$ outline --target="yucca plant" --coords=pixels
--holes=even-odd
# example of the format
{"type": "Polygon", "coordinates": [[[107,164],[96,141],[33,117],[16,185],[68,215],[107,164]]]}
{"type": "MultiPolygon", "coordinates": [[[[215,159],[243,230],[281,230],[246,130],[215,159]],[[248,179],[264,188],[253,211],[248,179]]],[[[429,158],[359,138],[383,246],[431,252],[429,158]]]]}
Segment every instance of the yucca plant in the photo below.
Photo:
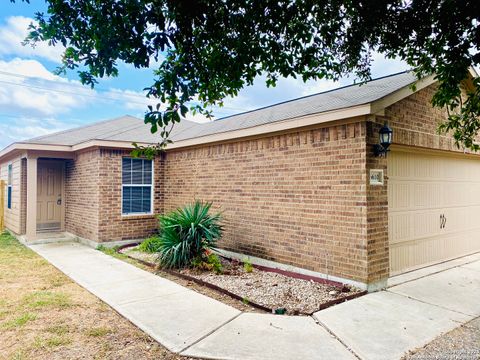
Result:
{"type": "Polygon", "coordinates": [[[205,203],[197,200],[193,204],[189,204],[166,215],[159,216],[160,230],[160,240],[158,249],[159,253],[159,260],[162,266],[169,268],[180,268],[190,266],[193,259],[200,258],[206,254],[208,250],[215,248],[216,242],[222,236],[221,213],[210,215],[209,213],[212,203],[205,203]]]}

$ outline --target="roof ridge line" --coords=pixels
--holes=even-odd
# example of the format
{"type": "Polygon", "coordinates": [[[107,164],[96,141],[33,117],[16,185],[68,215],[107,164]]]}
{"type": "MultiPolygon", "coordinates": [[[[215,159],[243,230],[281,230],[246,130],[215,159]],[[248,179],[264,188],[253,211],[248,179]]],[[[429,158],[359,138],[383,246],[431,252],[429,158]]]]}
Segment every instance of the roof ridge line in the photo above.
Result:
{"type": "MultiPolygon", "coordinates": [[[[95,137],[85,141],[94,140],[108,140],[110,137],[118,135],[128,131],[136,129],[146,125],[147,124],[142,123],[138,125],[137,124],[133,125],[130,127],[125,128],[118,131],[110,134],[104,139],[97,138],[95,137]]],[[[81,144],[82,142],[78,143],[76,144],[81,144]]],[[[140,118],[139,120],[141,120],[140,118]]]]}
{"type": "Polygon", "coordinates": [[[250,110],[226,116],[215,120],[215,121],[219,121],[240,115],[262,110],[284,104],[315,96],[316,96],[332,92],[355,86],[360,86],[364,84],[370,83],[390,77],[396,76],[402,74],[411,72],[413,70],[405,70],[403,71],[383,76],[373,79],[359,83],[354,83],[347,85],[342,86],[332,89],[323,91],[316,93],[303,96],[296,98],[283,101],[269,105],[264,106],[250,110]]]}
{"type": "Polygon", "coordinates": [[[24,141],[28,142],[40,140],[44,138],[49,137],[54,135],[58,135],[69,132],[75,130],[79,130],[84,129],[106,123],[113,122],[125,117],[129,117],[141,120],[140,119],[134,116],[127,114],[112,119],[108,119],[101,121],[95,122],[72,128],[52,133],[32,138],[24,140],[24,141]]]}
{"type": "MultiPolygon", "coordinates": [[[[144,123],[139,124],[127,129],[114,133],[110,135],[106,138],[105,139],[101,139],[93,138],[89,140],[95,140],[95,139],[99,140],[103,140],[114,141],[110,139],[112,138],[110,137],[116,136],[129,131],[140,128],[147,125],[147,124],[143,122],[144,123]]],[[[177,135],[187,130],[196,125],[200,125],[200,123],[197,123],[183,118],[182,121],[192,122],[191,123],[193,124],[191,126],[187,128],[180,131],[177,135]]]]}

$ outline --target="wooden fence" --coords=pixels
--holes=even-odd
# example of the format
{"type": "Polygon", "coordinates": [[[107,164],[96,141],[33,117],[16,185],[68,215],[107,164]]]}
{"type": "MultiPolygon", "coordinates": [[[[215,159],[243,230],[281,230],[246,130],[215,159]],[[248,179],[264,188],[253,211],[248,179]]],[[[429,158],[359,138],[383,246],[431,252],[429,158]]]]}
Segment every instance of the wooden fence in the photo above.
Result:
{"type": "Polygon", "coordinates": [[[5,227],[5,222],[4,218],[5,210],[5,192],[6,184],[4,180],[0,180],[0,233],[4,231],[5,227]]]}

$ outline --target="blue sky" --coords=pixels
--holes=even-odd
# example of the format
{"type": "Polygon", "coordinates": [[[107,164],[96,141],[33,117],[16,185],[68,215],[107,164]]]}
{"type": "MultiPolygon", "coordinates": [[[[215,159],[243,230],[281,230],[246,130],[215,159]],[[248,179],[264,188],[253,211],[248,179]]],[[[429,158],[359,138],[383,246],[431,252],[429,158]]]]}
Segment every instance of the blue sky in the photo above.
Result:
{"type": "MultiPolygon", "coordinates": [[[[119,68],[120,75],[116,78],[100,79],[97,87],[93,90],[79,84],[76,72],[70,72],[61,77],[52,73],[60,62],[62,49],[42,44],[33,49],[29,46],[22,46],[21,41],[26,37],[27,29],[35,12],[45,10],[44,0],[33,0],[28,4],[18,1],[14,4],[4,0],[0,9],[0,149],[13,142],[73,127],[127,114],[142,118],[149,102],[142,93],[142,89],[151,84],[153,78],[152,69],[135,69],[128,65],[121,64],[119,68]]],[[[224,108],[214,110],[214,114],[218,118],[287,100],[327,90],[352,83],[354,78],[345,78],[338,82],[323,81],[303,83],[300,79],[281,79],[276,88],[267,88],[260,77],[254,85],[241,91],[237,97],[226,99],[224,108]]],[[[405,70],[407,66],[399,61],[385,59],[381,56],[375,56],[372,71],[373,78],[405,70]]],[[[188,119],[202,122],[208,121],[199,115],[188,119]]]]}

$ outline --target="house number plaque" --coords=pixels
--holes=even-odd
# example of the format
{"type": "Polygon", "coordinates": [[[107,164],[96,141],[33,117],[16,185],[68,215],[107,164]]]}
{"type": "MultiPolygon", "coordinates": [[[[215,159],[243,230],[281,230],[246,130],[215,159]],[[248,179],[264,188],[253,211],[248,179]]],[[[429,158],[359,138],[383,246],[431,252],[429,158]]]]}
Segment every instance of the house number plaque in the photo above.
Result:
{"type": "Polygon", "coordinates": [[[384,174],[382,169],[370,169],[370,185],[384,185],[384,174]]]}

